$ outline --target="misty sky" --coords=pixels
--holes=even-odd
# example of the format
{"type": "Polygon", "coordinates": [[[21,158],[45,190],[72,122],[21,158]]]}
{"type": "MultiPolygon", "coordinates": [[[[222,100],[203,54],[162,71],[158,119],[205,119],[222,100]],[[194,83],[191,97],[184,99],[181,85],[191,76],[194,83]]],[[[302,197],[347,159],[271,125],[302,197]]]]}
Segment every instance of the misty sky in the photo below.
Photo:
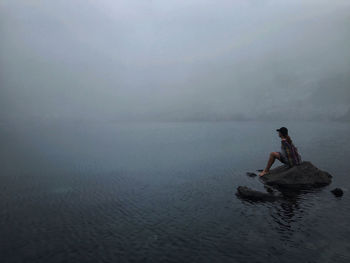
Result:
{"type": "Polygon", "coordinates": [[[350,118],[350,0],[216,0],[124,0],[0,0],[0,119],[56,118],[126,120],[259,119],[327,119],[350,118]]]}

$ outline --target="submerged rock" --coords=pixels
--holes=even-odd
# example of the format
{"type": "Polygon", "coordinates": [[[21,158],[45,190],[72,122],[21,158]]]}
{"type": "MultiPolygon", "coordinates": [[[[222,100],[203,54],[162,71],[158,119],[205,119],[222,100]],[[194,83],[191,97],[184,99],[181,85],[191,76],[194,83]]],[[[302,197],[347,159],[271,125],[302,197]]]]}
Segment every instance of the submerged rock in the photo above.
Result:
{"type": "Polygon", "coordinates": [[[336,197],[340,197],[343,196],[343,190],[339,188],[336,188],[331,191],[336,197]]]}
{"type": "Polygon", "coordinates": [[[256,174],[251,172],[247,172],[246,175],[250,177],[255,177],[258,175],[256,174]]]}
{"type": "Polygon", "coordinates": [[[237,192],[236,195],[242,198],[247,199],[254,201],[274,201],[280,198],[281,197],[268,193],[260,192],[244,186],[240,186],[237,188],[237,192]]]}
{"type": "Polygon", "coordinates": [[[332,176],[327,172],[321,170],[316,167],[310,162],[304,161],[300,165],[290,168],[286,165],[280,166],[274,169],[271,169],[269,173],[261,177],[260,178],[268,185],[291,188],[301,188],[318,187],[325,186],[330,184],[332,180],[332,176]]]}

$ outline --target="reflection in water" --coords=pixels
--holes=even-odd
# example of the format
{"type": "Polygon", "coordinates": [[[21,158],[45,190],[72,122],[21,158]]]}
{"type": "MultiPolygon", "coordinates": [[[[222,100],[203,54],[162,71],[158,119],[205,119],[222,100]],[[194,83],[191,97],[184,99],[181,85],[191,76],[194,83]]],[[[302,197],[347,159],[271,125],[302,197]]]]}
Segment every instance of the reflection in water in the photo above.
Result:
{"type": "Polygon", "coordinates": [[[301,230],[303,217],[308,213],[313,205],[308,199],[307,204],[303,204],[303,201],[310,198],[317,193],[321,191],[321,189],[298,190],[284,189],[279,189],[283,198],[280,202],[277,202],[272,205],[270,211],[270,215],[274,223],[274,227],[281,236],[282,241],[290,240],[293,235],[295,231],[301,230]]]}

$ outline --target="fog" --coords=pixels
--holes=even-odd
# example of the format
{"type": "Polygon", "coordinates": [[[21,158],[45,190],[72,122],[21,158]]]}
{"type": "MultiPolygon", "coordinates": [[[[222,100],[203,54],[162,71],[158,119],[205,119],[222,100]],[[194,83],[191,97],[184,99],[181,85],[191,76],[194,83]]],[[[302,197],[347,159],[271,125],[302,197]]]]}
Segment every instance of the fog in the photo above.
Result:
{"type": "Polygon", "coordinates": [[[60,0],[1,0],[0,8],[0,119],[67,119],[179,121],[202,120],[268,120],[275,119],[306,120],[350,120],[350,2],[346,0],[265,0],[224,0],[220,1],[198,0],[129,0],[125,1],[109,0],[60,0]]]}

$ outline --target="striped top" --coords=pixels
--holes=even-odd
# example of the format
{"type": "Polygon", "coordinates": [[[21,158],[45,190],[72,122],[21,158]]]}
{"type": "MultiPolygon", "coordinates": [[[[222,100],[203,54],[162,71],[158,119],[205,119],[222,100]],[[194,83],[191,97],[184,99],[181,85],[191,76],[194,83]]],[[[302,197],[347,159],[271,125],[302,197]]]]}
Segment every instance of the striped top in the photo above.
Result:
{"type": "Polygon", "coordinates": [[[301,157],[298,152],[297,148],[295,147],[293,143],[291,144],[288,143],[286,139],[282,139],[281,143],[282,157],[284,159],[285,163],[291,167],[295,165],[299,165],[301,162],[301,157]]]}

